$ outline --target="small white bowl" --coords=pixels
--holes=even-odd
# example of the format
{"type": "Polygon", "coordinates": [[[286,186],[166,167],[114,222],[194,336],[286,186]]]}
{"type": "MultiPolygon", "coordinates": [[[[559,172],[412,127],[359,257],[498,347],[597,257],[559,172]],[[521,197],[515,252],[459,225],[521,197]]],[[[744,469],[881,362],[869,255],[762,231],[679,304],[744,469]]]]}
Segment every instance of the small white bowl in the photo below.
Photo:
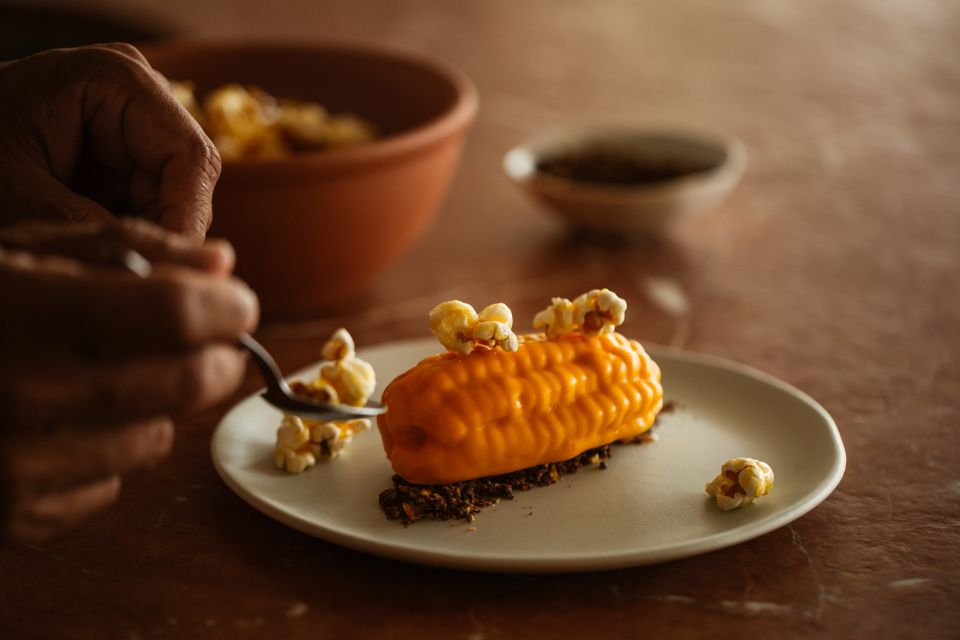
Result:
{"type": "Polygon", "coordinates": [[[609,234],[660,235],[676,220],[708,209],[717,204],[732,191],[744,171],[747,155],[744,145],[734,137],[683,130],[624,127],[592,127],[552,135],[512,148],[503,158],[503,169],[511,180],[561,218],[575,227],[609,234]],[[656,181],[615,184],[563,177],[540,170],[541,162],[583,152],[606,152],[648,163],[669,163],[697,167],[695,171],[656,181]]]}

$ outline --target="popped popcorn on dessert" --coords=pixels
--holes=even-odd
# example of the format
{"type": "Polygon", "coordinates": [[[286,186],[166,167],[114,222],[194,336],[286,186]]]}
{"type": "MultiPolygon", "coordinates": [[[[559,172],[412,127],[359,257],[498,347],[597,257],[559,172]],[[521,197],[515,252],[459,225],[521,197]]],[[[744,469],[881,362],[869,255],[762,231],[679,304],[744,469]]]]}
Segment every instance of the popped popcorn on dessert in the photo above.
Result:
{"type": "Polygon", "coordinates": [[[550,484],[585,465],[604,465],[612,443],[644,442],[664,402],[659,368],[639,343],[614,331],[625,318],[626,302],[607,289],[594,289],[572,300],[557,298],[534,318],[534,326],[544,332],[517,336],[512,329],[513,313],[502,303],[488,306],[478,314],[466,302],[449,301],[436,306],[429,314],[431,330],[447,351],[424,360],[389,384],[381,398],[390,409],[377,420],[385,449],[394,471],[394,487],[381,493],[380,504],[386,515],[407,523],[424,518],[472,518],[481,507],[512,496],[512,491],[550,484]]]}
{"type": "Polygon", "coordinates": [[[466,355],[480,347],[489,349],[498,348],[504,351],[515,352],[518,348],[518,339],[512,329],[513,319],[511,310],[504,303],[498,303],[487,306],[478,314],[472,306],[458,300],[453,300],[439,304],[429,312],[430,329],[441,344],[450,351],[466,355]]]}
{"type": "Polygon", "coordinates": [[[543,330],[548,340],[578,332],[591,336],[614,331],[625,320],[626,302],[608,289],[596,289],[579,296],[573,301],[557,297],[553,298],[550,305],[535,316],[533,322],[534,329],[543,330]]]}

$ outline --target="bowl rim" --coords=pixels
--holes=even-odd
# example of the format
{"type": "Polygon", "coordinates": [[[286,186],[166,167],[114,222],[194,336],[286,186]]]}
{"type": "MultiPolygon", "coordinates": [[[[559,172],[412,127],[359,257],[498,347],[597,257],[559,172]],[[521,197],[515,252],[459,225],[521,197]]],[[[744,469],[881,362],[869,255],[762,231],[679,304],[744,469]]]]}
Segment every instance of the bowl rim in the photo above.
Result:
{"type": "Polygon", "coordinates": [[[559,198],[584,202],[626,203],[668,197],[679,191],[725,189],[740,178],[747,164],[746,146],[735,135],[683,125],[601,123],[575,126],[547,133],[517,144],[504,153],[501,164],[502,170],[510,180],[519,186],[537,192],[543,192],[559,198]],[[623,134],[665,136],[710,143],[724,151],[724,159],[715,166],[704,170],[653,183],[625,185],[573,180],[539,171],[535,166],[536,161],[547,153],[547,148],[568,142],[574,143],[594,138],[623,134]],[[523,173],[516,166],[521,163],[534,166],[523,173]]]}
{"type": "Polygon", "coordinates": [[[321,53],[334,51],[408,62],[425,69],[451,86],[455,94],[453,104],[423,123],[384,138],[353,147],[267,159],[223,160],[221,179],[247,180],[267,174],[278,175],[332,173],[353,169],[361,165],[367,167],[420,151],[468,128],[474,120],[478,109],[478,91],[470,77],[457,67],[427,52],[396,45],[351,38],[296,39],[262,38],[179,38],[140,46],[145,58],[178,50],[191,55],[212,51],[228,54],[269,50],[277,51],[321,53]]]}

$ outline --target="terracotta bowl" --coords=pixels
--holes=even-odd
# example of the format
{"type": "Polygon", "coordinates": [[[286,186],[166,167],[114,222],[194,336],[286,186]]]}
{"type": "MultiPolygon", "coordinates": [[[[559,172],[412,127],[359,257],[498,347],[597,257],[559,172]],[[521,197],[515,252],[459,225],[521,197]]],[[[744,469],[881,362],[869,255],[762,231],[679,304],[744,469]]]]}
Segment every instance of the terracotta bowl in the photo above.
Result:
{"type": "Polygon", "coordinates": [[[282,159],[226,161],[214,195],[214,220],[209,236],[229,238],[238,252],[237,273],[258,292],[265,318],[304,316],[359,293],[408,250],[427,227],[438,208],[458,164],[464,139],[477,111],[476,89],[466,75],[431,57],[366,44],[324,43],[301,44],[267,43],[173,42],[143,49],[153,66],[170,79],[195,81],[199,95],[228,82],[254,84],[279,97],[316,101],[332,112],[352,112],[377,124],[381,139],[355,148],[301,154],[282,159]]]}

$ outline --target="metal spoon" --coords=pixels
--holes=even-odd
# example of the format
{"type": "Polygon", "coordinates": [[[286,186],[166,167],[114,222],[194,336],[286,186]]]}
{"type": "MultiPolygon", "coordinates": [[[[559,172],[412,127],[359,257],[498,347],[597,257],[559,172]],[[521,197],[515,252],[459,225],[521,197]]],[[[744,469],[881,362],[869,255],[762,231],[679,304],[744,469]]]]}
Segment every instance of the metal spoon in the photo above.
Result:
{"type": "Polygon", "coordinates": [[[238,343],[249,352],[254,363],[258,367],[267,386],[266,391],[260,395],[269,403],[285,412],[313,420],[326,421],[368,417],[372,417],[386,412],[387,407],[381,403],[369,399],[364,406],[334,405],[321,402],[312,398],[294,393],[284,379],[278,366],[267,350],[249,334],[242,334],[238,343]]]}
{"type": "MultiPolygon", "coordinates": [[[[321,421],[340,420],[355,418],[372,417],[386,412],[387,407],[381,403],[370,400],[363,406],[333,405],[305,396],[295,394],[285,380],[277,364],[266,348],[249,334],[242,334],[237,343],[248,351],[266,383],[266,391],[260,396],[269,403],[282,411],[304,418],[321,421]]],[[[123,247],[112,257],[129,271],[143,278],[148,278],[152,271],[152,265],[141,253],[123,247]]]]}

